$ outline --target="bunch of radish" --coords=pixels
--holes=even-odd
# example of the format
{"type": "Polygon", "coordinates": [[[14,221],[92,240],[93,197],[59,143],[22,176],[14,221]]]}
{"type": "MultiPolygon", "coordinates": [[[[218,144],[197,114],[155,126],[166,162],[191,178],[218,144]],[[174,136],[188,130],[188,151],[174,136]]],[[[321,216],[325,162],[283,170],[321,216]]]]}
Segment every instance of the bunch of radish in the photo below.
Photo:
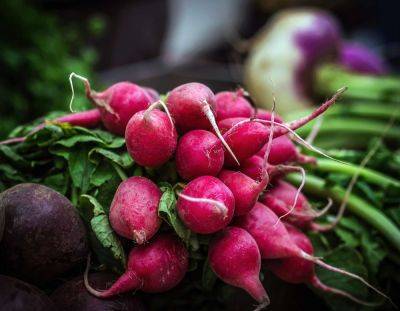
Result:
{"type": "MultiPolygon", "coordinates": [[[[292,140],[292,135],[296,136],[294,131],[322,114],[333,104],[344,89],[339,90],[334,96],[305,117],[286,123],[272,112],[259,110],[252,106],[244,90],[222,92],[215,95],[211,89],[200,83],[189,83],[176,87],[167,94],[165,101],[159,100],[157,92],[128,82],[117,83],[99,94],[91,89],[88,80],[73,74],[84,81],[88,97],[97,109],[65,116],[54,121],[90,127],[100,122],[112,133],[124,136],[129,154],[138,165],[156,170],[169,162],[174,162],[179,179],[175,189],[177,198],[176,211],[183,224],[193,233],[210,236],[211,241],[208,247],[208,260],[212,270],[225,283],[244,289],[259,303],[258,309],[264,308],[270,301],[266,290],[261,283],[259,276],[262,266],[271,271],[284,281],[292,283],[308,283],[324,291],[346,297],[360,304],[369,304],[346,292],[323,285],[314,272],[314,264],[359,280],[380,294],[386,296],[357,275],[333,266],[314,256],[311,243],[305,234],[292,226],[306,230],[320,230],[325,229],[314,221],[323,212],[314,210],[300,191],[282,180],[287,172],[304,171],[300,164],[315,162],[314,158],[302,155],[292,140]]],[[[117,189],[110,207],[109,219],[112,227],[117,234],[134,242],[135,246],[131,249],[125,273],[108,289],[102,290],[92,288],[86,274],[85,285],[89,292],[97,297],[108,298],[123,293],[138,290],[151,293],[168,291],[180,283],[188,270],[190,250],[175,234],[159,230],[162,224],[158,209],[162,193],[155,182],[147,177],[133,176],[124,180],[117,189]]]]}

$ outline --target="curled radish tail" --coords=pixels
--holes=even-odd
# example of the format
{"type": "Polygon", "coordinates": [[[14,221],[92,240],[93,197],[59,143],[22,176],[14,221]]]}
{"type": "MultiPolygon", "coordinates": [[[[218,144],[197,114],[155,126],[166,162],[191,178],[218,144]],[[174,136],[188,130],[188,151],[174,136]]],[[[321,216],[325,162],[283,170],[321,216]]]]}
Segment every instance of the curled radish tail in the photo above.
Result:
{"type": "Polygon", "coordinates": [[[162,106],[164,109],[169,119],[172,126],[173,127],[174,127],[174,123],[169,111],[168,107],[166,105],[162,100],[159,100],[155,102],[148,107],[143,115],[144,119],[148,119],[151,111],[156,108],[160,106],[162,106]]]}
{"type": "Polygon", "coordinates": [[[344,275],[357,280],[359,281],[374,291],[388,300],[389,300],[392,305],[394,305],[393,301],[388,296],[378,289],[365,280],[365,279],[358,275],[336,267],[330,265],[326,263],[320,259],[308,254],[300,249],[300,256],[305,259],[311,261],[325,269],[334,272],[344,275]]]}
{"type": "Polygon", "coordinates": [[[238,165],[240,165],[239,161],[225,140],[220,131],[217,124],[213,113],[211,109],[209,104],[206,102],[204,102],[203,110],[211,125],[215,133],[220,140],[223,145],[232,157],[237,164],[238,165]]]}
{"type": "Polygon", "coordinates": [[[88,79],[80,75],[73,72],[69,75],[69,81],[71,89],[71,97],[69,105],[69,108],[71,112],[74,112],[73,107],[73,103],[75,96],[75,94],[73,82],[73,78],[79,79],[80,80],[84,83],[86,95],[89,98],[91,98],[92,92],[90,83],[88,79]]]}
{"type": "Polygon", "coordinates": [[[96,297],[101,298],[109,298],[118,294],[119,294],[135,290],[141,288],[141,283],[142,283],[132,271],[126,271],[109,289],[105,290],[97,290],[92,287],[89,282],[88,276],[91,257],[89,253],[87,260],[87,265],[84,274],[84,284],[88,292],[96,297]]]}
{"type": "Polygon", "coordinates": [[[228,209],[224,203],[211,199],[205,198],[197,198],[193,197],[180,193],[178,193],[178,196],[190,202],[197,203],[203,203],[212,204],[215,208],[216,206],[216,211],[222,215],[223,215],[223,219],[226,219],[228,215],[228,209]]]}
{"type": "Polygon", "coordinates": [[[321,290],[327,293],[329,293],[347,298],[353,301],[358,304],[370,307],[376,307],[380,305],[380,303],[369,302],[359,299],[356,297],[345,291],[335,288],[326,285],[321,282],[315,274],[314,277],[310,280],[310,284],[316,288],[321,290]]]}

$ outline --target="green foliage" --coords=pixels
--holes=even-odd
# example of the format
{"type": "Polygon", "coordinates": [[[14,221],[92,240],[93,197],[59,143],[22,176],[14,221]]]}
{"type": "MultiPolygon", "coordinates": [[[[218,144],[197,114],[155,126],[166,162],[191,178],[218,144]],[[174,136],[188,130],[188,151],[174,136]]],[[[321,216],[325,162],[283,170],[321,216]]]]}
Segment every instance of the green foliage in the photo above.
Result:
{"type": "MultiPolygon", "coordinates": [[[[96,53],[91,49],[83,47],[83,37],[86,28],[92,34],[99,34],[104,27],[101,19],[96,18],[87,25],[62,25],[53,15],[40,11],[21,0],[3,1],[0,12],[0,19],[2,23],[0,30],[0,67],[2,72],[0,78],[0,93],[2,98],[0,108],[0,139],[6,136],[16,125],[27,122],[52,110],[67,110],[70,93],[68,78],[69,73],[74,71],[93,79],[92,67],[96,59],[96,53]]],[[[81,96],[75,101],[75,108],[84,109],[89,103],[81,96]]],[[[77,91],[80,95],[85,93],[77,91]]]]}

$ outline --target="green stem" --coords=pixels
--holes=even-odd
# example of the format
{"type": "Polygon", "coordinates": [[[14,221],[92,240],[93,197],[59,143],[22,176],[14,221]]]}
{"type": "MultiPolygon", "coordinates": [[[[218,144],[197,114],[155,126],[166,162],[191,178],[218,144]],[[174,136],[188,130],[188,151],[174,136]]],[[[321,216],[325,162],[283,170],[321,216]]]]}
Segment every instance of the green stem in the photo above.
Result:
{"type": "MultiPolygon", "coordinates": [[[[360,118],[335,118],[333,117],[324,119],[320,128],[318,136],[336,134],[350,135],[355,134],[362,134],[368,136],[380,136],[387,126],[387,122],[382,122],[374,120],[368,120],[360,118]]],[[[386,133],[385,137],[389,139],[400,139],[400,126],[393,126],[386,133]]],[[[310,123],[301,128],[296,131],[299,135],[305,136],[310,133],[313,123],[310,123]]]]}
{"type": "Polygon", "coordinates": [[[324,96],[332,94],[338,89],[344,86],[348,86],[348,90],[343,94],[343,98],[359,98],[371,100],[400,103],[400,78],[395,76],[379,76],[359,74],[347,71],[339,66],[331,64],[326,64],[316,69],[316,77],[314,82],[315,92],[316,93],[324,96]]]}
{"type": "MultiPolygon", "coordinates": [[[[350,164],[345,164],[331,160],[327,159],[318,159],[315,169],[320,171],[327,172],[333,172],[342,173],[349,176],[352,176],[358,172],[360,168],[356,165],[350,164]]],[[[370,183],[380,186],[387,187],[391,185],[395,186],[400,187],[400,181],[393,178],[377,172],[371,169],[365,168],[360,169],[360,176],[370,183]]]]}
{"type": "MultiPolygon", "coordinates": [[[[400,231],[393,222],[380,211],[372,206],[368,203],[357,196],[351,193],[347,205],[348,210],[362,219],[380,232],[392,245],[396,250],[400,252],[400,231]]],[[[311,175],[307,175],[304,191],[317,196],[325,198],[329,197],[339,204],[341,203],[344,198],[346,190],[339,186],[330,187],[326,187],[323,179],[311,175]]],[[[286,177],[291,182],[298,185],[301,181],[301,176],[292,174],[286,177]]]]}
{"type": "Polygon", "coordinates": [[[122,180],[124,181],[125,180],[128,178],[124,171],[122,169],[119,165],[113,162],[111,162],[112,165],[121,179],[122,180]]]}

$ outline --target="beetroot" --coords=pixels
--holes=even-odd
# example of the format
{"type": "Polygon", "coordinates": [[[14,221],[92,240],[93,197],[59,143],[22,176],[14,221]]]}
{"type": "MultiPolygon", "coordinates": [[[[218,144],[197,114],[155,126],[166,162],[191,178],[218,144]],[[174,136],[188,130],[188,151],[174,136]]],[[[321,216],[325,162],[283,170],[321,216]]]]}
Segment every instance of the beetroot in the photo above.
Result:
{"type": "Polygon", "coordinates": [[[156,167],[163,165],[171,158],[175,151],[177,144],[177,134],[171,118],[165,113],[159,110],[153,109],[158,104],[157,102],[144,111],[137,112],[129,121],[126,128],[125,135],[126,145],[129,153],[135,162],[141,166],[156,167]]]}
{"type": "Polygon", "coordinates": [[[184,277],[188,269],[188,252],[183,244],[177,237],[170,234],[164,234],[158,236],[147,244],[138,246],[134,248],[130,252],[126,271],[109,289],[102,291],[95,290],[89,285],[88,274],[88,266],[84,276],[85,285],[88,291],[96,297],[107,298],[123,293],[138,290],[145,292],[152,293],[164,292],[169,290],[176,286],[184,277]]]}
{"type": "Polygon", "coordinates": [[[246,92],[242,89],[238,89],[237,91],[233,92],[226,91],[218,93],[215,96],[216,109],[217,121],[223,120],[228,118],[239,117],[243,117],[248,118],[254,115],[254,109],[244,96],[246,92]]]}
{"type": "Polygon", "coordinates": [[[115,194],[111,204],[109,217],[111,225],[118,234],[129,239],[133,239],[137,244],[142,244],[149,240],[158,230],[161,224],[161,220],[158,216],[158,206],[161,196],[161,192],[157,186],[150,180],[144,177],[135,176],[127,179],[120,184],[115,194]]]}
{"type": "Polygon", "coordinates": [[[268,207],[258,201],[251,211],[245,215],[237,218],[236,225],[244,229],[250,233],[256,241],[260,251],[262,259],[280,259],[294,257],[303,259],[319,265],[325,269],[345,275],[358,280],[378,293],[386,298],[389,298],[387,296],[378,290],[361,277],[345,270],[334,267],[311,255],[302,250],[292,239],[285,226],[274,213],[268,207]]]}
{"type": "Polygon", "coordinates": [[[178,143],[175,160],[178,174],[185,180],[191,180],[197,177],[206,175],[215,176],[219,173],[222,168],[224,161],[224,151],[222,145],[217,137],[211,132],[203,130],[194,130],[187,133],[180,138],[178,143]]]}
{"type": "Polygon", "coordinates": [[[260,194],[264,190],[268,183],[269,179],[268,174],[263,178],[261,182],[257,182],[251,178],[240,172],[227,170],[222,170],[218,177],[231,191],[235,199],[235,215],[243,215],[249,212],[257,201],[260,194]]]}
{"type": "MultiPolygon", "coordinates": [[[[321,282],[315,273],[314,264],[311,262],[298,257],[290,257],[290,258],[271,260],[264,260],[264,265],[278,277],[286,282],[295,284],[306,283],[326,292],[346,297],[360,304],[372,306],[376,304],[365,302],[340,289],[329,287],[321,282]]],[[[290,225],[285,225],[287,230],[295,244],[308,254],[313,255],[313,247],[307,236],[295,227],[290,225]]]]}
{"type": "Polygon", "coordinates": [[[180,218],[189,229],[197,233],[206,234],[213,233],[226,227],[230,222],[234,214],[235,202],[233,194],[225,184],[215,177],[209,176],[202,176],[193,180],[187,184],[183,191],[179,194],[179,198],[176,207],[180,218]]]}
{"type": "Polygon", "coordinates": [[[259,303],[266,307],[269,303],[269,298],[263,286],[260,281],[259,277],[261,265],[261,256],[257,244],[250,234],[241,228],[233,227],[227,227],[211,240],[209,247],[209,251],[208,255],[210,266],[217,276],[225,282],[233,286],[239,287],[245,290],[259,303]]]}

